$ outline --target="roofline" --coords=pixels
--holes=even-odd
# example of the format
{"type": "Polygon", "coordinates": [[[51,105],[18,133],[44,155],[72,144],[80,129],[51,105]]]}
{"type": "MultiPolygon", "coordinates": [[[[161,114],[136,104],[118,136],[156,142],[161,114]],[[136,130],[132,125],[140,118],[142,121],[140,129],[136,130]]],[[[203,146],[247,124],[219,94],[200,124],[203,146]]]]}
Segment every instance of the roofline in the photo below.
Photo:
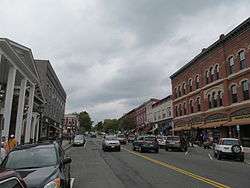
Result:
{"type": "Polygon", "coordinates": [[[170,76],[171,80],[172,79],[185,70],[189,67],[200,58],[202,57],[218,45],[219,45],[223,42],[225,42],[228,38],[232,36],[238,32],[243,28],[249,24],[250,24],[250,17],[249,17],[239,25],[227,34],[226,35],[222,34],[219,39],[208,47],[207,48],[203,48],[202,52],[196,56],[190,61],[170,76]]]}

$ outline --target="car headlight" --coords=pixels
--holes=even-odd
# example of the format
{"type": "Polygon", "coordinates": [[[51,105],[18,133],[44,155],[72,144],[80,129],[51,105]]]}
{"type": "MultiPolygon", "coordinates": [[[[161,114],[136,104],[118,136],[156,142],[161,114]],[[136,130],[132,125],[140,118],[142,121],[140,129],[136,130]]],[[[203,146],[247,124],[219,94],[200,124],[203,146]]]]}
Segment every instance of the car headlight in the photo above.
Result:
{"type": "Polygon", "coordinates": [[[57,178],[55,179],[44,186],[44,188],[60,188],[61,181],[60,178],[57,178]]]}

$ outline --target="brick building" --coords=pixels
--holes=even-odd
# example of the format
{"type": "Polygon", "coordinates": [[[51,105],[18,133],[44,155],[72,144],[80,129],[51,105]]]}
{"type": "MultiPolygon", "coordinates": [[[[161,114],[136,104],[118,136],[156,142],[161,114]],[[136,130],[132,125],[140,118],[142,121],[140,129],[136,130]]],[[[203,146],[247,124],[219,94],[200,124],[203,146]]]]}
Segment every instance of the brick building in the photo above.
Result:
{"type": "Polygon", "coordinates": [[[66,135],[78,132],[80,125],[79,119],[77,115],[73,114],[66,114],[64,115],[63,126],[63,131],[64,135],[66,135]]]}
{"type": "Polygon", "coordinates": [[[250,146],[250,102],[249,98],[250,68],[250,17],[226,35],[221,35],[217,41],[207,48],[205,48],[194,58],[171,76],[172,88],[173,93],[174,129],[175,133],[179,134],[184,132],[191,133],[196,137],[202,134],[208,134],[215,138],[220,137],[240,137],[245,146],[250,146]]]}

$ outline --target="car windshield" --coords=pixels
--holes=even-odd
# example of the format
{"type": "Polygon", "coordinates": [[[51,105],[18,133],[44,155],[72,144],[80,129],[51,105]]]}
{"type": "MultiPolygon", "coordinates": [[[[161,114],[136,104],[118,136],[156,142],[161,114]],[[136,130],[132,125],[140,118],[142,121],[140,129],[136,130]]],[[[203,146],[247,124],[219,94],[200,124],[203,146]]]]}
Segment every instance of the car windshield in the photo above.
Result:
{"type": "Polygon", "coordinates": [[[240,145],[240,144],[239,140],[222,140],[222,145],[240,145]]]}
{"type": "Polygon", "coordinates": [[[145,137],[145,141],[155,141],[156,138],[154,137],[145,137]]]}
{"type": "Polygon", "coordinates": [[[83,135],[76,135],[74,139],[77,140],[83,140],[84,136],[83,138],[83,135]]]}
{"type": "Polygon", "coordinates": [[[181,138],[174,136],[170,136],[172,137],[167,137],[167,140],[174,141],[179,141],[180,139],[181,138]]]}
{"type": "Polygon", "coordinates": [[[107,136],[106,135],[105,140],[117,140],[117,137],[115,136],[107,136]]]}
{"type": "Polygon", "coordinates": [[[10,152],[7,158],[4,162],[4,168],[17,169],[34,168],[38,168],[48,166],[53,166],[57,164],[57,158],[56,151],[54,147],[46,147],[42,148],[32,148],[20,150],[17,150],[10,152]]]}

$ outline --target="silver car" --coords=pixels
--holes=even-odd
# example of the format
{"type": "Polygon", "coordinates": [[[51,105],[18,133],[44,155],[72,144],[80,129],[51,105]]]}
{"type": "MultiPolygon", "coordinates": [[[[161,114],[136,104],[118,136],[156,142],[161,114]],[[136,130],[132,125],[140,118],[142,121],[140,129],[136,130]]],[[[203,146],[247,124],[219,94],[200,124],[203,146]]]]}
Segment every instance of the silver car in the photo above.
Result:
{"type": "Polygon", "coordinates": [[[102,142],[102,147],[103,151],[120,151],[121,149],[120,142],[116,136],[110,135],[109,136],[105,136],[102,142]]]}
{"type": "Polygon", "coordinates": [[[73,144],[75,146],[83,146],[84,145],[86,140],[85,139],[84,135],[77,135],[74,137],[73,144]]]}

